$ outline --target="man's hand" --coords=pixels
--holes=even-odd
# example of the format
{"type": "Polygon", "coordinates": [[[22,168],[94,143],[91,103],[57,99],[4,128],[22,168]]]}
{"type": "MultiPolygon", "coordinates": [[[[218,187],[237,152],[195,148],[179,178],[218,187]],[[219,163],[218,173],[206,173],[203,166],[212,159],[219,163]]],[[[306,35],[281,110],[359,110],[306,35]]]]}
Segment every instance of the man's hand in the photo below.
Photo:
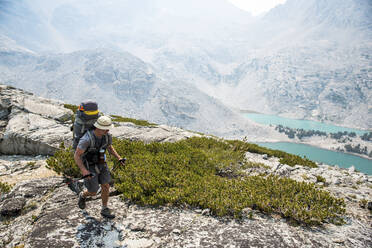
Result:
{"type": "Polygon", "coordinates": [[[86,178],[91,179],[93,175],[91,172],[85,169],[81,171],[83,172],[82,173],[83,177],[88,177],[86,178]]]}
{"type": "Polygon", "coordinates": [[[123,165],[124,165],[126,160],[125,158],[121,158],[121,156],[116,152],[115,148],[111,145],[107,147],[108,150],[110,154],[114,156],[117,160],[118,159],[122,166],[123,165]]]}
{"type": "Polygon", "coordinates": [[[127,158],[123,158],[119,159],[119,162],[122,164],[120,165],[125,165],[126,159],[127,158]]]}
{"type": "Polygon", "coordinates": [[[81,172],[83,177],[87,176],[89,179],[93,178],[92,177],[87,175],[91,175],[91,172],[88,171],[84,165],[82,160],[81,157],[83,155],[84,151],[79,148],[77,148],[74,155],[74,159],[79,168],[81,172]]]}
{"type": "MultiPolygon", "coordinates": [[[[125,164],[126,158],[122,158],[118,159],[118,160],[121,166],[124,166],[125,164]]],[[[115,165],[114,166],[112,169],[112,171],[115,171],[118,167],[119,166],[115,165]]]]}

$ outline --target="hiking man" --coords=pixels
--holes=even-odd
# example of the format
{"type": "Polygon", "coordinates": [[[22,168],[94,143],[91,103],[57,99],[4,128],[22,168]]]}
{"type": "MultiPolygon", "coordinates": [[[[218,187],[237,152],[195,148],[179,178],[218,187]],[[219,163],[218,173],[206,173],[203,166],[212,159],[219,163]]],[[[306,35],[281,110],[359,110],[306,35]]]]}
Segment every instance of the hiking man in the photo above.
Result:
{"type": "Polygon", "coordinates": [[[109,195],[109,191],[111,178],[109,169],[105,160],[105,151],[106,149],[121,162],[122,165],[126,161],[118,154],[112,145],[112,137],[108,132],[113,126],[111,118],[106,116],[100,116],[94,124],[94,129],[86,132],[80,139],[74,155],[74,160],[80,169],[83,176],[92,175],[85,178],[84,181],[87,191],[81,192],[79,195],[78,206],[82,209],[84,209],[86,204],[86,197],[96,195],[99,188],[99,184],[101,184],[101,190],[102,206],[101,215],[107,218],[115,218],[115,215],[111,213],[111,210],[107,207],[109,195]]]}

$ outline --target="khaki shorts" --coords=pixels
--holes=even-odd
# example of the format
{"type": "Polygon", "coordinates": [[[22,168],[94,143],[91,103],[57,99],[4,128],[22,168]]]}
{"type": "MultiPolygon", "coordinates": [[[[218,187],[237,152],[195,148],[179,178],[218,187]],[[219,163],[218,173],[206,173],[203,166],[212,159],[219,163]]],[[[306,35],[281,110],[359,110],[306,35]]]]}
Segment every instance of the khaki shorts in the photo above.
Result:
{"type": "Polygon", "coordinates": [[[84,183],[88,191],[88,192],[95,193],[97,192],[99,188],[99,184],[109,184],[111,180],[111,177],[109,169],[106,163],[102,165],[96,165],[99,171],[99,174],[97,171],[94,165],[89,166],[89,170],[93,175],[94,173],[94,177],[90,178],[91,179],[87,178],[84,179],[84,183]]]}

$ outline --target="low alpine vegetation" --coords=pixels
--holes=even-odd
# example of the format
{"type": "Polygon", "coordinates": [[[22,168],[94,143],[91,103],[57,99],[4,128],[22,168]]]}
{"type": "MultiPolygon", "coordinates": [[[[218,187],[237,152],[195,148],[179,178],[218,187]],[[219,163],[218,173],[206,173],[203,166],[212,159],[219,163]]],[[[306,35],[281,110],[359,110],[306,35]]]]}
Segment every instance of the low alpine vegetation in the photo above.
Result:
{"type": "Polygon", "coordinates": [[[280,163],[290,165],[290,166],[301,165],[306,166],[311,168],[315,168],[317,167],[316,163],[306,158],[303,158],[299,156],[291,154],[278,150],[274,150],[267,148],[259,146],[258,145],[245,142],[236,140],[232,140],[234,141],[228,141],[237,148],[235,149],[240,149],[248,152],[262,154],[266,154],[270,157],[276,157],[280,158],[280,163]]]}
{"type": "Polygon", "coordinates": [[[58,174],[66,177],[70,177],[77,178],[81,176],[80,174],[81,174],[80,170],[76,164],[74,160],[74,158],[73,149],[70,147],[66,148],[63,142],[60,145],[60,149],[55,152],[54,156],[49,157],[46,162],[47,162],[46,168],[53,170],[58,174]]]}
{"type": "Polygon", "coordinates": [[[71,117],[71,118],[72,123],[74,123],[75,119],[75,115],[78,109],[78,106],[77,105],[69,104],[64,104],[64,108],[69,109],[75,114],[71,117]]]}
{"type": "MultiPolygon", "coordinates": [[[[139,120],[131,118],[119,116],[120,115],[111,115],[112,121],[115,122],[129,122],[139,126],[154,126],[157,124],[151,123],[147,122],[149,121],[143,120],[139,120]]],[[[72,110],[75,115],[77,111],[79,107],[79,106],[71,104],[64,104],[64,108],[66,108],[72,110]]],[[[74,115],[73,118],[72,122],[74,122],[74,117],[75,119],[74,115]]]]}
{"type": "MultiPolygon", "coordinates": [[[[273,176],[250,176],[245,174],[243,170],[250,167],[263,167],[245,160],[245,152],[255,150],[260,152],[267,151],[274,154],[278,152],[240,141],[228,141],[202,137],[195,137],[173,143],[154,143],[146,144],[140,141],[131,141],[114,139],[114,146],[118,152],[127,158],[126,166],[120,168],[118,160],[111,161],[119,168],[114,171],[115,186],[122,195],[123,199],[128,199],[137,204],[154,206],[167,205],[182,207],[186,206],[208,209],[216,216],[233,216],[237,218],[242,217],[243,209],[247,208],[256,209],[268,214],[275,213],[294,221],[311,225],[329,222],[338,224],[343,223],[342,216],[345,212],[345,205],[343,200],[332,197],[328,192],[317,189],[314,184],[273,176]]],[[[49,168],[55,169],[59,173],[76,177],[76,171],[70,167],[78,168],[73,162],[72,152],[67,148],[63,148],[47,161],[49,168]]]]}
{"type": "Polygon", "coordinates": [[[326,179],[324,177],[317,175],[316,178],[317,182],[326,183],[326,179]]]}
{"type": "Polygon", "coordinates": [[[9,184],[5,182],[6,183],[4,183],[0,181],[0,193],[9,193],[12,188],[13,187],[9,184]]]}
{"type": "Polygon", "coordinates": [[[65,108],[69,109],[73,111],[73,113],[76,113],[77,109],[78,111],[78,106],[77,105],[69,104],[64,104],[64,108],[65,108]]]}
{"type": "Polygon", "coordinates": [[[157,124],[149,123],[148,121],[144,120],[139,120],[131,118],[124,117],[116,115],[111,115],[113,123],[114,122],[130,122],[136,124],[134,125],[143,126],[154,126],[157,124]]]}

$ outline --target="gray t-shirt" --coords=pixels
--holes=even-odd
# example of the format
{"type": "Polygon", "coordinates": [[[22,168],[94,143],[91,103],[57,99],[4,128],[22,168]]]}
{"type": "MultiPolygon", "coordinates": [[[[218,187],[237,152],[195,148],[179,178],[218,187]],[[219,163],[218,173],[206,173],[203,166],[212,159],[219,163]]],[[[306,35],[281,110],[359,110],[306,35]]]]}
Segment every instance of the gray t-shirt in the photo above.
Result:
{"type": "MultiPolygon", "coordinates": [[[[102,138],[98,138],[94,133],[93,131],[88,131],[83,135],[79,141],[78,148],[84,151],[86,151],[89,146],[90,146],[90,139],[88,133],[89,132],[93,133],[92,134],[92,136],[95,140],[95,142],[94,143],[96,148],[99,149],[99,148],[104,141],[105,143],[105,139],[106,139],[103,135],[102,138]]],[[[106,148],[110,145],[112,144],[112,136],[111,134],[107,134],[108,138],[108,144],[106,147],[106,148]]]]}

